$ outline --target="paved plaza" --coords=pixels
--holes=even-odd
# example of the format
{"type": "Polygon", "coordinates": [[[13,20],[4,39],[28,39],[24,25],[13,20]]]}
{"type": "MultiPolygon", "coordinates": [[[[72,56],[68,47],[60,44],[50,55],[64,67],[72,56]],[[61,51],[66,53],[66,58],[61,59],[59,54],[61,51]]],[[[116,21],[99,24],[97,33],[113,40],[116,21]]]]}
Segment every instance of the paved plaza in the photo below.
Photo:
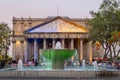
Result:
{"type": "Polygon", "coordinates": [[[2,79],[7,80],[120,80],[120,71],[114,71],[110,72],[112,71],[107,72],[103,71],[1,71],[0,74],[0,80],[4,80],[2,79]]]}
{"type": "Polygon", "coordinates": [[[29,77],[24,77],[26,76],[22,77],[0,77],[0,80],[4,80],[2,79],[7,80],[120,80],[120,77],[106,77],[92,78],[82,78],[78,77],[74,78],[66,78],[68,77],[64,78],[60,78],[54,77],[55,78],[51,77],[31,77],[33,78],[29,77]]]}

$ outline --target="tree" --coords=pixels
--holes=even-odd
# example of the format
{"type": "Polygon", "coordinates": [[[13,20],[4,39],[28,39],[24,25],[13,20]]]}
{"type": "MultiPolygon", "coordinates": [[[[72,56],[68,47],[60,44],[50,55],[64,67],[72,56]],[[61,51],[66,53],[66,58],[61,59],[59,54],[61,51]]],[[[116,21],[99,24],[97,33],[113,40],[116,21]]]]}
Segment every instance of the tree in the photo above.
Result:
{"type": "Polygon", "coordinates": [[[7,53],[8,47],[10,43],[10,37],[11,31],[7,24],[5,23],[0,23],[0,53],[1,55],[1,51],[4,50],[5,50],[5,56],[7,56],[7,53]]]}
{"type": "Polygon", "coordinates": [[[103,0],[102,4],[101,4],[98,12],[90,12],[93,18],[88,20],[88,25],[92,26],[91,27],[90,29],[90,33],[89,37],[91,41],[92,40],[94,44],[97,41],[99,41],[101,44],[105,52],[104,58],[105,56],[106,58],[109,53],[111,58],[116,58],[120,53],[120,47],[118,47],[120,43],[120,36],[115,36],[118,35],[120,32],[120,13],[119,6],[120,8],[119,2],[118,2],[115,0],[103,0]],[[118,49],[118,51],[115,50],[118,49]]]}

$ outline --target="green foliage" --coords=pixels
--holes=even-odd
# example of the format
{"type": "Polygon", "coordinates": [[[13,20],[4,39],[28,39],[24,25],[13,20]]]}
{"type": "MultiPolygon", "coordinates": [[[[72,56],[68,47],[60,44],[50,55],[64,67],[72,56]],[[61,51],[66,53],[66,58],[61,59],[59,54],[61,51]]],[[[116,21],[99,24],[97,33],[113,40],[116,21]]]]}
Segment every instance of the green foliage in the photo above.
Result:
{"type": "Polygon", "coordinates": [[[7,49],[10,43],[10,33],[11,33],[10,29],[6,23],[0,23],[0,53],[3,49],[7,49]]]}
{"type": "Polygon", "coordinates": [[[120,60],[120,56],[118,56],[117,59],[120,60]]]}
{"type": "MultiPolygon", "coordinates": [[[[103,3],[101,4],[98,12],[93,12],[92,10],[91,14],[93,18],[89,20],[88,19],[88,23],[91,27],[90,29],[90,33],[89,37],[91,41],[92,40],[94,42],[99,41],[102,45],[105,50],[105,52],[107,55],[109,51],[112,54],[111,48],[113,48],[115,53],[116,46],[112,45],[114,44],[119,40],[113,40],[115,41],[111,43],[113,44],[109,44],[110,41],[114,39],[112,38],[115,38],[115,36],[113,36],[113,33],[116,32],[120,32],[120,12],[119,7],[120,7],[119,3],[115,0],[103,0],[103,3]]],[[[115,55],[114,57],[116,57],[115,55]]]]}
{"type": "Polygon", "coordinates": [[[99,11],[97,13],[93,12],[91,13],[93,17],[93,19],[89,20],[88,19],[88,24],[93,27],[90,29],[90,39],[92,39],[94,41],[98,40],[99,41],[102,43],[105,42],[103,41],[108,39],[111,38],[112,34],[111,36],[111,32],[120,31],[120,21],[119,23],[120,19],[120,9],[119,11],[118,6],[119,4],[114,0],[104,0],[100,7],[99,11]]]}
{"type": "Polygon", "coordinates": [[[12,58],[6,55],[1,55],[0,53],[0,69],[6,66],[8,63],[12,61],[12,58]]]}
{"type": "Polygon", "coordinates": [[[11,33],[10,29],[6,23],[0,23],[0,68],[2,68],[6,65],[7,61],[11,60],[12,59],[8,57],[7,54],[7,50],[10,43],[10,33],[11,33]],[[5,52],[5,55],[2,55],[1,51],[4,50],[5,50],[6,54],[5,52]]]}

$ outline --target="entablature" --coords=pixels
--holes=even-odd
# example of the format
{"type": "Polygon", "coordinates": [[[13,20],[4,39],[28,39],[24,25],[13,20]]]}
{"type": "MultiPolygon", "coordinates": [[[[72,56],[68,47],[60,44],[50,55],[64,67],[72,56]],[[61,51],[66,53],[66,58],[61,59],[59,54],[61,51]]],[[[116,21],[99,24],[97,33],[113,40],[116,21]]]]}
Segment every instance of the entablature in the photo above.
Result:
{"type": "Polygon", "coordinates": [[[50,34],[46,33],[40,33],[42,34],[38,33],[40,34],[35,33],[37,34],[25,34],[25,37],[30,38],[88,38],[88,33],[80,33],[82,34],[78,33],[48,33],[50,34]]]}

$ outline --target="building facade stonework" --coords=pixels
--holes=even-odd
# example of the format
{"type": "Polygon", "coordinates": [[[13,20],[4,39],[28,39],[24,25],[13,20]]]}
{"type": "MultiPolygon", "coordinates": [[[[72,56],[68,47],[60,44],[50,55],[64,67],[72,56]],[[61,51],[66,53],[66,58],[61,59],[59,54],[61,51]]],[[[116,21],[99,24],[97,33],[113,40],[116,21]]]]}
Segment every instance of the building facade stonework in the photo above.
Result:
{"type": "Polygon", "coordinates": [[[92,61],[93,53],[92,51],[93,49],[91,45],[91,41],[88,40],[88,35],[89,31],[87,26],[86,25],[86,19],[72,18],[65,17],[61,17],[57,16],[58,17],[39,18],[15,18],[14,16],[13,21],[13,28],[14,34],[12,39],[13,49],[12,56],[15,60],[19,58],[20,58],[25,62],[29,62],[27,61],[31,59],[38,60],[40,56],[40,54],[39,56],[40,50],[44,49],[48,49],[55,48],[55,43],[58,41],[60,41],[62,45],[62,48],[73,49],[77,50],[78,56],[79,56],[79,60],[82,60],[84,57],[87,61],[88,60],[92,61]]]}

